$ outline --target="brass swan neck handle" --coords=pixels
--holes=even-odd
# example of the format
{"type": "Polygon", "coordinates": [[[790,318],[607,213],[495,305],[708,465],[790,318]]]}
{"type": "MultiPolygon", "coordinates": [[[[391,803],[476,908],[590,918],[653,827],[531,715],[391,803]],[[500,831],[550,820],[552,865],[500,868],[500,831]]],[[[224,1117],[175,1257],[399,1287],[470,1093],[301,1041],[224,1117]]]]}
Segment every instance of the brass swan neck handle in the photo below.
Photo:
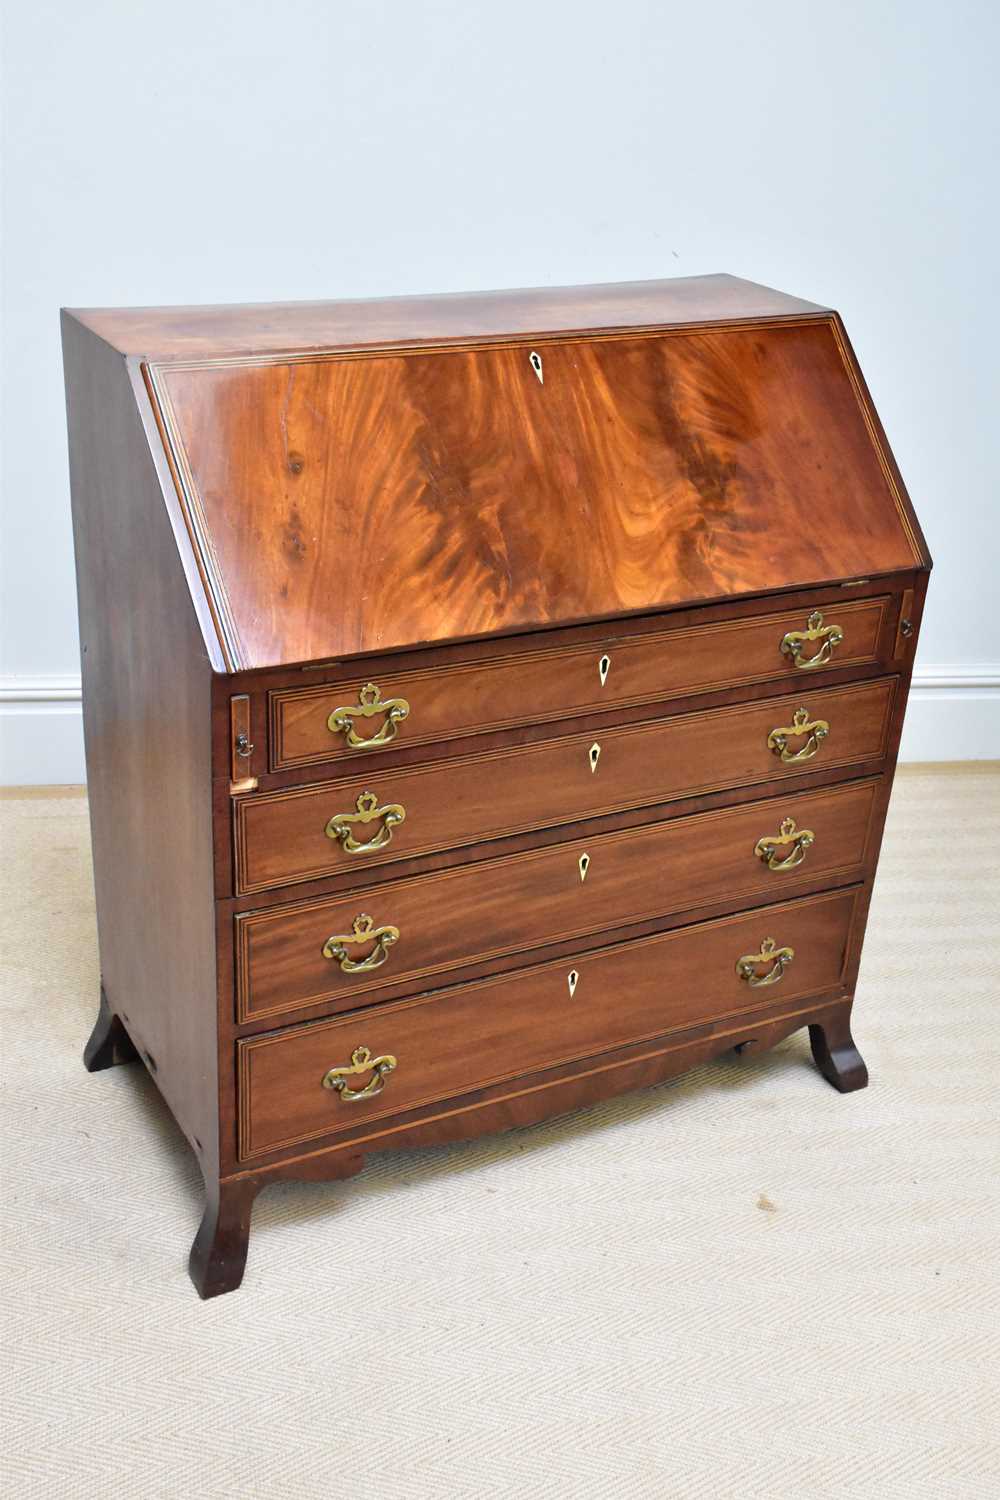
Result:
{"type": "Polygon", "coordinates": [[[327,721],[327,726],[331,733],[344,733],[347,745],[354,750],[367,750],[380,748],[392,742],[396,735],[398,724],[407,718],[410,712],[410,706],[407,700],[400,698],[382,699],[380,687],[369,681],[360,690],[356,705],[346,705],[334,709],[327,721]],[[369,719],[380,714],[386,715],[383,724],[373,736],[366,738],[358,735],[354,725],[355,718],[369,719]]]}
{"type": "Polygon", "coordinates": [[[348,974],[369,972],[382,966],[389,957],[389,948],[398,941],[400,933],[398,928],[390,924],[376,928],[372,917],[364,912],[354,919],[351,934],[331,936],[323,946],[324,957],[338,961],[341,970],[348,974]],[[351,958],[348,951],[349,945],[370,943],[374,944],[372,951],[364,958],[357,960],[351,958]]]}
{"type": "Polygon", "coordinates": [[[397,1066],[396,1056],[388,1054],[373,1058],[368,1047],[361,1045],[352,1052],[350,1064],[329,1069],[322,1079],[322,1087],[337,1093],[344,1102],[355,1102],[374,1097],[381,1093],[385,1087],[385,1079],[397,1066]],[[363,1088],[356,1090],[349,1088],[347,1078],[372,1071],[372,1077],[363,1088]]]}
{"type": "Polygon", "coordinates": [[[754,848],[755,855],[764,862],[769,870],[776,872],[788,871],[801,864],[807,851],[815,841],[815,835],[811,829],[797,830],[795,819],[787,816],[781,823],[779,834],[760,837],[754,848]],[[789,851],[783,858],[780,853],[785,848],[789,851]]]}
{"type": "Polygon", "coordinates": [[[339,842],[346,853],[354,855],[374,852],[384,847],[391,841],[393,829],[406,819],[405,808],[400,804],[379,805],[377,795],[370,791],[364,791],[356,799],[356,811],[352,813],[338,813],[330,818],[325,829],[326,836],[339,842]],[[379,821],[381,826],[368,841],[356,839],[353,830],[355,825],[366,825],[374,821],[379,821]]]}
{"type": "Polygon", "coordinates": [[[843,629],[837,624],[824,625],[824,616],[818,609],[809,616],[806,630],[786,632],[779,647],[782,653],[791,657],[795,667],[801,670],[814,670],[829,663],[835,649],[844,639],[843,629]],[[819,649],[812,655],[804,655],[805,647],[820,641],[819,649]]]}
{"type": "Polygon", "coordinates": [[[824,719],[810,720],[808,708],[801,706],[795,710],[792,725],[776,727],[767,735],[767,747],[786,764],[797,764],[811,759],[816,755],[822,742],[830,734],[830,724],[824,719]],[[800,749],[796,751],[789,750],[789,739],[807,737],[800,749]]]}
{"type": "Polygon", "coordinates": [[[762,942],[759,952],[743,956],[737,960],[735,968],[738,977],[752,988],[769,986],[778,982],[795,956],[795,949],[786,946],[778,948],[773,938],[767,937],[762,942]],[[769,971],[762,975],[758,974],[758,968],[764,964],[771,964],[769,971]]]}

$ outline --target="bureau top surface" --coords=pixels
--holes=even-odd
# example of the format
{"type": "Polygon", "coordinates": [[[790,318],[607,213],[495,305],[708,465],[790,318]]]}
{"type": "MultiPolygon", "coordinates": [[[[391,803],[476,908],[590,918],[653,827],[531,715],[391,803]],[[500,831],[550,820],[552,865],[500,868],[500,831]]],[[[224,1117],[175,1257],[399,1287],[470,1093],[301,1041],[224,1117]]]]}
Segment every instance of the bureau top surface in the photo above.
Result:
{"type": "Polygon", "coordinates": [[[159,360],[431,343],[459,339],[487,340],[533,334],[650,327],[815,313],[824,310],[812,303],[733,276],[722,274],[638,282],[316,302],[134,308],[73,309],[70,314],[123,353],[159,360]]]}
{"type": "Polygon", "coordinates": [[[140,356],[224,658],[231,671],[341,658],[446,641],[526,631],[893,571],[924,562],[922,543],[838,322],[825,310],[727,276],[623,286],[278,307],[72,314],[125,352],[140,356]]]}

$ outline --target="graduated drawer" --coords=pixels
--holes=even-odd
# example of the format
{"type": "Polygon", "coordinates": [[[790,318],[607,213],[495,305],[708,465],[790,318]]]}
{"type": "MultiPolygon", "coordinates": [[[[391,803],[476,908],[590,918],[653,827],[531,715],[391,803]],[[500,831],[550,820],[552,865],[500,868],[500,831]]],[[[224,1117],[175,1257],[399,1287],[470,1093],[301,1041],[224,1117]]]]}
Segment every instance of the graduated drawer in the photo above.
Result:
{"type": "Polygon", "coordinates": [[[347,679],[339,684],[276,690],[270,693],[270,763],[273,770],[289,769],[388,747],[429,743],[522,724],[552,721],[583,713],[753,682],[807,677],[825,666],[855,666],[876,661],[888,595],[825,607],[810,636],[808,609],[729,620],[590,645],[535,651],[496,660],[396,673],[374,668],[372,675],[347,679]]]}
{"type": "Polygon", "coordinates": [[[240,1042],[238,1070],[240,1154],[243,1159],[322,1136],[701,1023],[832,989],[842,982],[856,899],[856,888],[704,923],[503,976],[240,1042]],[[737,972],[742,960],[755,984],[737,972]]]}
{"type": "Polygon", "coordinates": [[[247,893],[588,817],[802,772],[857,764],[884,756],[896,678],[885,678],[841,688],[799,692],[795,695],[602,730],[599,737],[579,735],[411,768],[368,772],[366,776],[235,799],[236,889],[247,893]]]}
{"type": "Polygon", "coordinates": [[[359,996],[440,975],[458,967],[576,938],[613,940],[616,927],[722,901],[738,907],[758,895],[779,895],[790,881],[862,878],[878,781],[868,780],[654,824],[395,882],[280,909],[242,913],[235,917],[237,1017],[243,1024],[324,1003],[345,1010],[357,1005],[359,996]]]}

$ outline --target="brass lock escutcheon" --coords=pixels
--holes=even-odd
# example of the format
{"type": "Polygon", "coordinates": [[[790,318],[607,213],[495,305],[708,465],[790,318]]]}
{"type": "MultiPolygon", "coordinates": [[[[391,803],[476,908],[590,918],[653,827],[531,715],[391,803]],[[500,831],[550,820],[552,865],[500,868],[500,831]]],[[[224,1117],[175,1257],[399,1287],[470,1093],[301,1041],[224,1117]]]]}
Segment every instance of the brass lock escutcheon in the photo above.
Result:
{"type": "Polygon", "coordinates": [[[387,1054],[373,1059],[369,1047],[359,1046],[353,1051],[349,1065],[331,1068],[322,1078],[322,1086],[339,1094],[344,1102],[355,1102],[374,1097],[383,1091],[386,1077],[397,1067],[397,1057],[387,1054]],[[361,1089],[351,1089],[347,1083],[347,1078],[371,1071],[372,1075],[368,1083],[361,1089]]]}
{"type": "Polygon", "coordinates": [[[779,872],[791,870],[803,862],[807,849],[816,841],[812,829],[797,830],[795,819],[788,817],[781,822],[779,835],[765,836],[757,841],[754,851],[757,857],[763,861],[769,870],[779,872]],[[782,851],[787,849],[787,853],[782,858],[782,851]]]}
{"type": "Polygon", "coordinates": [[[338,961],[341,970],[348,974],[369,972],[382,966],[389,957],[389,949],[400,937],[399,929],[393,925],[387,924],[376,928],[372,916],[362,913],[354,919],[351,934],[331,936],[323,946],[324,957],[338,961]],[[362,959],[354,960],[349,956],[348,945],[374,943],[372,951],[362,959]]]}
{"type": "Polygon", "coordinates": [[[773,728],[767,736],[767,747],[786,764],[795,764],[809,760],[815,756],[823,740],[829,735],[830,727],[828,722],[822,719],[810,720],[808,708],[800,707],[794,712],[792,725],[773,728]],[[789,739],[807,737],[800,749],[793,752],[788,749],[789,739]]]}
{"type": "Polygon", "coordinates": [[[824,625],[824,616],[819,610],[809,616],[805,631],[790,631],[783,636],[780,647],[782,653],[791,657],[796,667],[803,670],[812,670],[827,664],[831,659],[835,648],[842,643],[845,634],[839,625],[824,625]],[[804,655],[805,648],[820,641],[819,648],[811,655],[804,655]]]}
{"type": "Polygon", "coordinates": [[[347,745],[352,749],[363,750],[378,748],[388,744],[395,738],[398,724],[409,715],[410,707],[408,701],[402,698],[381,699],[380,687],[370,682],[361,687],[358,704],[336,708],[328,718],[327,727],[333,733],[345,733],[347,745]],[[364,738],[358,735],[353,722],[355,718],[369,719],[380,714],[385,714],[385,720],[376,734],[370,738],[364,738]]]}
{"type": "Polygon", "coordinates": [[[356,801],[356,813],[336,813],[327,823],[325,831],[327,837],[339,841],[344,851],[352,855],[373,852],[386,846],[391,841],[393,828],[405,820],[405,808],[399,804],[391,804],[380,808],[375,792],[365,791],[359,795],[356,801]],[[366,841],[357,840],[351,830],[355,824],[365,825],[378,820],[381,825],[373,837],[366,841]]]}
{"type": "Polygon", "coordinates": [[[762,941],[760,951],[754,954],[742,956],[736,963],[736,974],[752,988],[763,987],[777,983],[794,957],[794,949],[786,946],[778,948],[772,938],[768,937],[762,941]],[[771,964],[768,972],[762,975],[757,973],[758,967],[765,964],[771,964]]]}

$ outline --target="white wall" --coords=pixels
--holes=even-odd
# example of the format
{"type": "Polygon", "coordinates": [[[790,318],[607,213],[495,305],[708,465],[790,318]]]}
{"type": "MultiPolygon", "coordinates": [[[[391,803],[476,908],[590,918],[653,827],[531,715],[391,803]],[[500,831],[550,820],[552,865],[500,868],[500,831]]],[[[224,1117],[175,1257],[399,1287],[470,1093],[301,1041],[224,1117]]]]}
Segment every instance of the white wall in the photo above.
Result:
{"type": "Polygon", "coordinates": [[[76,624],[57,316],[58,305],[293,299],[587,282],[728,270],[841,309],[936,558],[906,745],[911,759],[1000,755],[997,484],[1000,462],[997,374],[997,125],[995,79],[1000,10],[994,0],[821,0],[726,0],[690,7],[653,0],[420,0],[170,0],[11,0],[6,35],[5,340],[3,678],[8,781],[81,780],[76,624]]]}

